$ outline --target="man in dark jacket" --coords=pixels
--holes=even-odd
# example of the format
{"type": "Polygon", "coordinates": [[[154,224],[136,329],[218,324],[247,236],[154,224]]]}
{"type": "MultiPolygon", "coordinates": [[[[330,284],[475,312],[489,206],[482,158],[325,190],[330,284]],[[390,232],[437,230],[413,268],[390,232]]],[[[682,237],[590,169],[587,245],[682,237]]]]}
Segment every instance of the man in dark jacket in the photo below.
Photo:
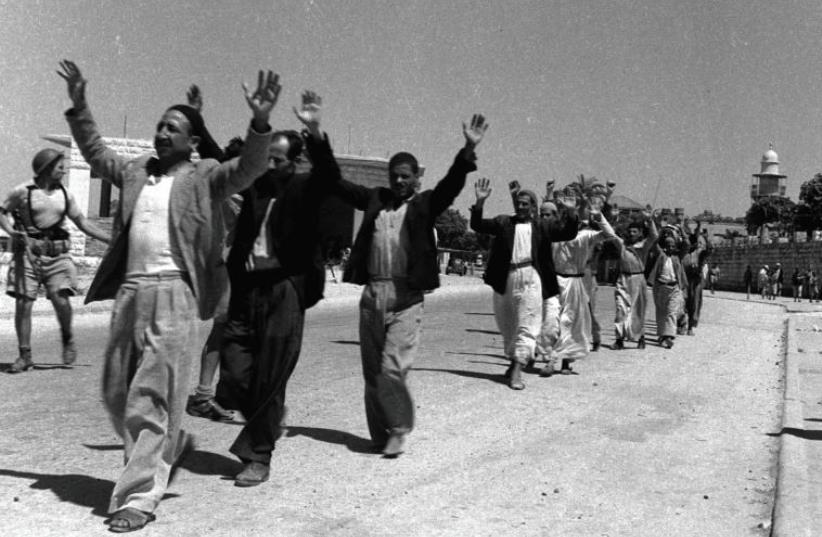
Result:
{"type": "Polygon", "coordinates": [[[419,343],[424,293],[439,286],[439,272],[434,226],[437,216],[450,206],[463,188],[468,173],[475,170],[475,149],[488,127],[482,115],[474,115],[469,126],[463,125],[465,144],[446,175],[433,189],[419,192],[420,180],[419,166],[415,157],[409,153],[397,153],[388,162],[390,188],[368,188],[345,181],[340,181],[337,196],[365,213],[344,273],[344,281],[365,285],[360,304],[360,344],[365,386],[365,406],[369,430],[375,447],[387,457],[396,457],[403,452],[405,438],[414,426],[414,406],[405,379],[413,363],[419,343]]]}
{"type": "Polygon", "coordinates": [[[504,340],[505,354],[511,361],[507,374],[510,389],[519,390],[524,388],[520,372],[533,357],[542,322],[542,300],[558,294],[559,290],[552,255],[552,241],[566,241],[576,237],[579,221],[575,210],[561,202],[557,207],[561,209],[557,218],[534,218],[537,200],[532,192],[523,189],[516,192],[515,215],[499,215],[491,219],[483,219],[483,206],[491,191],[489,180],[482,178],[475,183],[476,203],[471,209],[470,227],[473,231],[494,236],[483,281],[493,288],[495,316],[504,340]]]}
{"type": "Polygon", "coordinates": [[[235,485],[243,487],[256,486],[268,479],[271,454],[277,439],[281,436],[286,384],[296,365],[301,348],[305,311],[322,297],[325,273],[320,255],[317,225],[319,201],[341,175],[327,139],[319,130],[321,101],[312,91],[303,94],[303,105],[297,116],[309,130],[305,142],[313,165],[310,175],[296,175],[294,170],[304,142],[295,131],[274,132],[269,150],[269,171],[242,193],[243,203],[237,220],[234,241],[227,263],[231,287],[227,324],[224,332],[218,400],[230,402],[230,407],[239,409],[248,421],[229,450],[244,463],[244,468],[235,478],[235,485]]]}

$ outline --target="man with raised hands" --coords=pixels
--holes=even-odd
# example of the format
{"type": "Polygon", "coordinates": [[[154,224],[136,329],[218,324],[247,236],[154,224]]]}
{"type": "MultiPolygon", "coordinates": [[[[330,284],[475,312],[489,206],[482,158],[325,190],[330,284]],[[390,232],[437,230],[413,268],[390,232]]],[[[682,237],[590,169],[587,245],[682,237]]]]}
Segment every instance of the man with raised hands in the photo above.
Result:
{"type": "Polygon", "coordinates": [[[220,206],[227,197],[250,186],[266,169],[271,130],[267,122],[281,90],[278,74],[260,71],[256,90],[242,84],[253,117],[240,158],[221,163],[209,158],[194,163],[190,160],[204,127],[199,111],[187,105],[175,105],[165,110],[157,124],[154,139],[156,156],[146,155],[130,160],[104,145],[85,98],[86,81],[75,63],[64,59],[57,73],[65,80],[73,107],[65,113],[73,136],[93,173],[121,189],[119,208],[113,224],[112,240],[86,296],[86,302],[115,298],[104,361],[103,398],[114,427],[125,443],[125,468],[115,484],[110,501],[108,527],[113,532],[135,531],[155,519],[155,510],[166,491],[175,461],[192,445],[191,437],[180,428],[191,375],[202,345],[199,320],[210,319],[226,284],[226,271],[221,266],[223,227],[220,206]]]}

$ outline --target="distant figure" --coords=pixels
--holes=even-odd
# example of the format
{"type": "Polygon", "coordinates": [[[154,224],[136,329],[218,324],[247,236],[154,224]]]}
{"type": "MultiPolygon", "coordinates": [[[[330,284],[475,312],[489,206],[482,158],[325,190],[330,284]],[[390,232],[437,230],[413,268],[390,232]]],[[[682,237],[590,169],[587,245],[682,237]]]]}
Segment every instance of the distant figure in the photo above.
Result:
{"type": "Polygon", "coordinates": [[[765,300],[769,281],[769,269],[767,265],[763,265],[758,273],[758,280],[757,282],[760,295],[763,300],[764,298],[765,300]]]}
{"type": "Polygon", "coordinates": [[[747,265],[743,276],[743,280],[746,291],[746,300],[750,300],[750,295],[753,278],[752,270],[750,265],[747,265]]]}
{"type": "Polygon", "coordinates": [[[796,267],[793,272],[791,276],[792,289],[792,293],[794,302],[801,302],[802,294],[802,277],[800,274],[799,269],[800,268],[796,267]]]}
{"type": "Polygon", "coordinates": [[[818,288],[818,281],[814,271],[809,267],[806,275],[809,303],[819,299],[818,288]]]}
{"type": "Polygon", "coordinates": [[[709,281],[709,287],[711,294],[715,294],[715,286],[720,276],[720,270],[719,265],[715,263],[709,271],[708,279],[709,281]]]}
{"type": "Polygon", "coordinates": [[[656,259],[646,280],[653,286],[653,295],[656,313],[657,331],[660,343],[663,348],[670,349],[673,345],[675,337],[677,333],[678,319],[684,312],[684,292],[687,292],[687,279],[678,254],[681,249],[676,236],[669,233],[661,236],[657,242],[656,251],[656,259]]]}
{"type": "Polygon", "coordinates": [[[773,292],[774,298],[782,296],[783,280],[783,271],[780,263],[776,263],[773,273],[772,277],[773,285],[773,292]]]}

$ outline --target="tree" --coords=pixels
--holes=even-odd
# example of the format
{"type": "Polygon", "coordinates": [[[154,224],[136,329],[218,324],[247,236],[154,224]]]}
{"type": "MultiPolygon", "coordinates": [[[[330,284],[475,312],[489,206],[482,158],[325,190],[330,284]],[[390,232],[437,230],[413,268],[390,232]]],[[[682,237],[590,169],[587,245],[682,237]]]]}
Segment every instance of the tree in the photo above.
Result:
{"type": "Polygon", "coordinates": [[[449,207],[445,212],[441,213],[437,218],[435,224],[439,246],[446,248],[461,249],[454,245],[459,242],[461,237],[467,233],[468,229],[468,220],[460,214],[458,210],[449,207]]]}
{"type": "Polygon", "coordinates": [[[788,198],[777,196],[766,196],[755,201],[748,210],[745,216],[745,223],[749,233],[756,233],[760,228],[766,224],[777,224],[780,230],[785,231],[792,231],[794,227],[794,217],[796,204],[788,198]]]}
{"type": "Polygon", "coordinates": [[[722,238],[726,240],[730,241],[731,245],[735,244],[736,240],[743,238],[744,236],[739,230],[735,229],[730,229],[726,228],[724,233],[722,234],[722,238]]]}
{"type": "Polygon", "coordinates": [[[813,212],[810,207],[804,203],[800,203],[795,207],[794,226],[795,231],[804,231],[806,234],[807,240],[810,240],[814,230],[820,228],[818,221],[819,215],[813,212]]]}
{"type": "Polygon", "coordinates": [[[805,231],[809,233],[817,229],[822,229],[822,173],[817,173],[811,180],[801,184],[799,198],[801,203],[800,207],[797,211],[797,228],[805,231]]]}
{"type": "Polygon", "coordinates": [[[476,251],[485,249],[479,244],[479,239],[476,233],[468,229],[468,220],[460,214],[458,210],[449,207],[446,211],[439,215],[435,223],[435,227],[437,232],[438,244],[440,247],[458,250],[476,251]]]}

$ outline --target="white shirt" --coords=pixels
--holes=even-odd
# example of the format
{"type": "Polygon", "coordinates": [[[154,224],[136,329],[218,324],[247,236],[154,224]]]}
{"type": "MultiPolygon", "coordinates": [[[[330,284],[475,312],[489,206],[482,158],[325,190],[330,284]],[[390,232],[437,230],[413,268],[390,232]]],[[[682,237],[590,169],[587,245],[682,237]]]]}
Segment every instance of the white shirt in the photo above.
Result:
{"type": "Polygon", "coordinates": [[[184,265],[178,245],[174,244],[170,232],[170,217],[169,213],[170,193],[174,180],[173,176],[164,175],[158,177],[150,176],[141,191],[136,202],[130,224],[126,276],[131,277],[170,271],[184,271],[184,265]]]}
{"type": "Polygon", "coordinates": [[[408,203],[402,203],[396,210],[381,210],[375,221],[375,228],[373,233],[368,266],[368,271],[371,278],[378,279],[391,279],[407,277],[407,271],[410,242],[408,232],[404,224],[408,203]]]}
{"type": "Polygon", "coordinates": [[[532,227],[531,223],[517,223],[515,226],[515,231],[511,259],[511,263],[515,264],[523,262],[532,261],[532,227]]]}

